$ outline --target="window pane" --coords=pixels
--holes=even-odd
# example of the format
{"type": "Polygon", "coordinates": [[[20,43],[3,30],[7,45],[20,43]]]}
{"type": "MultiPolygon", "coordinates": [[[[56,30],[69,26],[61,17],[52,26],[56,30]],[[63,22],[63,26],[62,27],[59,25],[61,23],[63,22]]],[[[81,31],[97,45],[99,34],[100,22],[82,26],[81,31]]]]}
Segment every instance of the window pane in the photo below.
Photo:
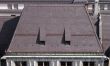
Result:
{"type": "Polygon", "coordinates": [[[8,8],[7,4],[0,4],[0,9],[8,9],[8,8]]]}
{"type": "Polygon", "coordinates": [[[100,10],[104,10],[104,5],[102,4],[100,4],[100,10]]]}
{"type": "Polygon", "coordinates": [[[95,66],[95,63],[94,62],[90,62],[90,66],[95,66]]]}
{"type": "Polygon", "coordinates": [[[49,62],[44,62],[44,66],[49,66],[49,62]]]}
{"type": "Polygon", "coordinates": [[[61,62],[61,66],[66,66],[66,62],[61,62]]]}
{"type": "Polygon", "coordinates": [[[95,62],[83,62],[83,66],[95,66],[95,62]]]}
{"type": "Polygon", "coordinates": [[[24,4],[18,4],[18,9],[23,9],[24,8],[24,4]]]}
{"type": "Polygon", "coordinates": [[[83,62],[83,66],[88,66],[88,62],[83,62]]]}
{"type": "Polygon", "coordinates": [[[15,65],[18,66],[27,66],[27,62],[25,61],[15,61],[15,65]]]}
{"type": "Polygon", "coordinates": [[[43,66],[43,62],[38,62],[38,66],[43,66]]]}
{"type": "Polygon", "coordinates": [[[16,66],[20,66],[20,62],[18,61],[16,61],[15,64],[16,66]]]}
{"type": "Polygon", "coordinates": [[[72,62],[67,62],[67,66],[72,66],[72,62]]]}

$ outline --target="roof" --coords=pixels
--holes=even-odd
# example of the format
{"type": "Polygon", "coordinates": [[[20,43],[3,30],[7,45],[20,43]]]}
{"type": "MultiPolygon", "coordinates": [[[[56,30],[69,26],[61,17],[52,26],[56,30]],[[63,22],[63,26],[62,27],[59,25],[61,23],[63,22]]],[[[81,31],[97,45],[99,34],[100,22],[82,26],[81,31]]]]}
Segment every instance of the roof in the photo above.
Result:
{"type": "MultiPolygon", "coordinates": [[[[1,3],[7,3],[5,2],[10,3],[14,3],[12,2],[19,3],[27,2],[32,3],[67,3],[80,2],[87,2],[87,1],[91,3],[92,1],[92,3],[96,1],[94,0],[0,0],[1,3]]],[[[110,0],[99,0],[99,2],[103,3],[107,3],[110,2],[110,0]]]]}
{"type": "Polygon", "coordinates": [[[78,2],[83,1],[88,1],[86,0],[0,0],[3,1],[25,1],[23,2],[28,1],[80,1],[78,2]]]}
{"type": "Polygon", "coordinates": [[[110,0],[98,0],[101,2],[110,2],[110,0]]]}
{"type": "Polygon", "coordinates": [[[95,33],[94,32],[92,24],[86,11],[85,6],[81,5],[39,5],[35,6],[29,6],[25,8],[24,8],[23,12],[21,16],[15,32],[13,38],[9,47],[7,51],[8,52],[37,52],[35,53],[42,52],[66,52],[70,53],[75,52],[102,52],[102,49],[98,40],[95,33]],[[69,45],[65,45],[65,43],[70,43],[69,45]],[[41,41],[41,43],[36,41],[40,40],[41,41]],[[39,38],[40,36],[40,39],[39,38]]]}
{"type": "Polygon", "coordinates": [[[102,23],[103,21],[102,26],[102,39],[103,45],[105,52],[110,46],[110,34],[109,36],[110,32],[110,15],[102,15],[101,19],[102,17],[102,23]]]}
{"type": "Polygon", "coordinates": [[[13,34],[17,23],[18,22],[18,18],[17,17],[7,16],[3,16],[5,17],[0,16],[0,53],[3,52],[5,52],[5,49],[6,51],[9,45],[13,34]]]}
{"type": "Polygon", "coordinates": [[[7,3],[5,2],[10,3],[14,2],[19,3],[24,3],[22,2],[26,3],[25,2],[33,3],[37,2],[35,3],[67,3],[80,2],[86,2],[88,0],[0,0],[1,3],[4,3],[2,2],[7,3]]]}
{"type": "MultiPolygon", "coordinates": [[[[105,3],[110,2],[110,0],[99,0],[100,3],[105,3]]],[[[88,2],[95,2],[95,0],[88,0],[88,2]]]]}

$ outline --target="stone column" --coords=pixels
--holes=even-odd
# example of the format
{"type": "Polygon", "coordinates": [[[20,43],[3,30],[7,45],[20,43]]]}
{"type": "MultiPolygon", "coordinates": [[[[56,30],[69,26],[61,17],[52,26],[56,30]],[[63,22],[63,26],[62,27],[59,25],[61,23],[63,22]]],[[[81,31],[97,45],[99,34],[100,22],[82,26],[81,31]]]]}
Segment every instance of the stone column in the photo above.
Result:
{"type": "Polygon", "coordinates": [[[18,9],[18,4],[14,4],[14,9],[18,10],[16,9],[18,9]]]}
{"type": "Polygon", "coordinates": [[[75,61],[73,61],[72,64],[72,66],[75,66],[75,61]]]}
{"type": "Polygon", "coordinates": [[[12,10],[14,10],[14,4],[12,4],[12,10]]]}
{"type": "Polygon", "coordinates": [[[55,66],[55,61],[51,60],[53,61],[50,61],[50,66],[55,66]]]}
{"type": "Polygon", "coordinates": [[[12,4],[8,4],[8,9],[12,10],[12,4]]]}
{"type": "Polygon", "coordinates": [[[11,61],[10,60],[6,60],[6,66],[11,66],[11,61]]]}
{"type": "Polygon", "coordinates": [[[34,61],[34,66],[38,66],[38,62],[34,60],[33,63],[34,61]]]}
{"type": "Polygon", "coordinates": [[[80,61],[75,61],[75,66],[80,66],[80,61]]]}
{"type": "Polygon", "coordinates": [[[108,66],[110,66],[110,59],[107,61],[109,61],[108,66]]]}
{"type": "Polygon", "coordinates": [[[58,59],[57,62],[56,60],[57,66],[61,66],[60,61],[58,59]]]}
{"type": "Polygon", "coordinates": [[[11,60],[11,66],[16,66],[14,61],[11,60]]]}
{"type": "Polygon", "coordinates": [[[79,61],[79,66],[83,66],[83,62],[81,61],[79,61]]]}
{"type": "Polygon", "coordinates": [[[34,66],[34,62],[31,60],[29,60],[27,64],[27,66],[34,66]]]}
{"type": "Polygon", "coordinates": [[[104,66],[104,62],[102,61],[98,61],[97,63],[96,61],[96,66],[104,66]]]}

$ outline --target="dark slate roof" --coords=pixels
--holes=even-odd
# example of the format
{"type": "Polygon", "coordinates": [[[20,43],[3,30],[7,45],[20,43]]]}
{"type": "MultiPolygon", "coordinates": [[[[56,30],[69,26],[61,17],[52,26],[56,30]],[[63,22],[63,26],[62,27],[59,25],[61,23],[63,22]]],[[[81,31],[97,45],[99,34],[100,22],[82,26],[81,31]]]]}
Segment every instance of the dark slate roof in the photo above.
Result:
{"type": "Polygon", "coordinates": [[[95,33],[94,32],[93,27],[88,15],[84,6],[82,5],[38,5],[36,6],[29,6],[25,8],[24,8],[23,12],[21,16],[18,24],[14,35],[10,45],[7,51],[8,52],[66,52],[70,53],[75,52],[102,52],[102,49],[98,40],[95,33]],[[39,44],[39,42],[37,42],[39,35],[39,33],[44,36],[42,36],[40,37],[42,42],[40,43],[44,43],[45,40],[45,45],[39,44]],[[70,41],[70,45],[65,45],[64,38],[66,37],[66,40],[70,41]],[[65,28],[70,30],[65,31],[65,33],[64,32],[65,28]],[[64,35],[66,32],[66,36],[64,37],[64,35]]]}
{"type": "MultiPolygon", "coordinates": [[[[107,2],[105,3],[110,2],[110,0],[99,0],[99,2],[103,3],[107,2]]],[[[88,0],[88,2],[95,2],[95,0],[88,0]]]]}
{"type": "Polygon", "coordinates": [[[103,45],[105,52],[110,46],[110,15],[102,15],[102,23],[103,21],[102,25],[103,23],[102,28],[103,32],[102,30],[102,34],[103,38],[102,36],[103,40],[103,45]]]}
{"type": "Polygon", "coordinates": [[[80,2],[87,2],[87,0],[0,0],[1,3],[4,3],[2,2],[7,3],[5,2],[9,3],[13,3],[14,2],[19,3],[23,3],[27,2],[32,3],[67,3],[80,2]]]}
{"type": "Polygon", "coordinates": [[[88,0],[88,2],[94,2],[96,0],[88,0]]]}
{"type": "MultiPolygon", "coordinates": [[[[1,1],[69,1],[67,0],[0,0],[1,1]]],[[[73,0],[71,0],[71,1],[72,1],[73,0]]]]}
{"type": "Polygon", "coordinates": [[[23,2],[28,1],[80,1],[78,2],[83,1],[88,1],[86,0],[0,0],[1,1],[23,1],[21,2],[25,1],[23,2]]]}
{"type": "Polygon", "coordinates": [[[97,33],[97,25],[98,25],[97,21],[97,17],[96,16],[92,16],[92,14],[90,17],[94,27],[95,32],[97,33]]]}
{"type": "Polygon", "coordinates": [[[110,0],[98,0],[101,2],[110,2],[110,0]]]}
{"type": "Polygon", "coordinates": [[[101,10],[100,12],[101,14],[110,15],[110,10],[101,10]]]}
{"type": "MultiPolygon", "coordinates": [[[[0,2],[5,2],[3,3],[8,2],[8,3],[11,2],[18,2],[16,3],[25,2],[31,2],[29,3],[35,2],[39,3],[43,2],[41,3],[46,2],[44,3],[49,2],[47,3],[52,2],[56,2],[56,3],[60,2],[64,3],[65,2],[69,3],[78,2],[85,2],[86,1],[91,2],[95,2],[95,0],[0,0],[0,2]]],[[[110,0],[99,0],[101,3],[105,3],[110,2],[110,0]]]]}
{"type": "Polygon", "coordinates": [[[16,25],[18,21],[18,18],[17,17],[9,16],[0,16],[0,53],[3,52],[5,52],[7,49],[9,45],[14,32],[16,25]]]}

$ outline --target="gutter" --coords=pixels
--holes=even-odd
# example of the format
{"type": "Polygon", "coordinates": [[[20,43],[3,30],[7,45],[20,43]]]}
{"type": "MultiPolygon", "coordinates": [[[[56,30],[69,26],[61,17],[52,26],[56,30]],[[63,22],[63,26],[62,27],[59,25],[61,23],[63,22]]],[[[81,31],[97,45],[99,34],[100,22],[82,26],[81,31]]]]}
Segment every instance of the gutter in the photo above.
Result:
{"type": "Polygon", "coordinates": [[[38,55],[40,56],[5,56],[1,57],[1,59],[14,58],[97,58],[110,59],[108,57],[104,56],[45,56],[47,55],[42,56],[38,55]]]}

